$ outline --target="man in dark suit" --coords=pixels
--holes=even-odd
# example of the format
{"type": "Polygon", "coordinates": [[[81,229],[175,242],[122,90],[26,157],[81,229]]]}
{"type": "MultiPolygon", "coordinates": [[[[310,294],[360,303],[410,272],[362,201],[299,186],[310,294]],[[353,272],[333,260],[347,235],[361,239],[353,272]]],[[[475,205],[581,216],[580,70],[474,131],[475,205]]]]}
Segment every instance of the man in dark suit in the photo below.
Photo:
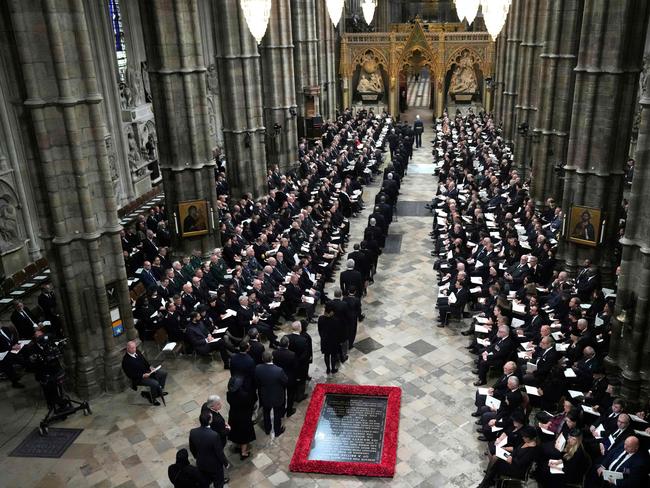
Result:
{"type": "Polygon", "coordinates": [[[286,389],[286,416],[289,417],[295,413],[295,408],[293,408],[296,392],[296,387],[298,371],[296,354],[293,351],[289,350],[289,339],[286,335],[280,339],[279,348],[272,353],[273,357],[273,363],[282,368],[287,377],[288,381],[286,389]]]}
{"type": "MultiPolygon", "coordinates": [[[[498,378],[491,388],[488,388],[488,394],[498,400],[503,401],[508,390],[508,385],[507,387],[508,379],[512,376],[516,376],[517,366],[514,361],[507,361],[503,367],[503,375],[498,378]]],[[[475,397],[475,403],[477,410],[471,414],[474,417],[479,417],[484,413],[490,411],[490,408],[485,406],[486,395],[480,395],[477,390],[475,397]]]]}
{"type": "Polygon", "coordinates": [[[611,450],[607,454],[597,466],[594,474],[585,486],[612,486],[624,488],[641,488],[647,486],[648,478],[648,466],[647,459],[639,450],[639,439],[635,436],[630,436],[620,445],[616,448],[611,450]],[[607,483],[599,485],[602,481],[602,477],[605,470],[623,473],[623,480],[616,480],[614,484],[607,483]]]}
{"type": "Polygon", "coordinates": [[[30,339],[34,336],[34,331],[39,328],[39,324],[35,318],[35,315],[25,306],[23,302],[15,299],[14,304],[15,311],[11,315],[10,320],[14,325],[21,339],[30,339]]]}
{"type": "Polygon", "coordinates": [[[311,353],[310,346],[306,337],[301,335],[302,325],[300,321],[294,321],[292,324],[292,333],[286,336],[289,342],[288,349],[295,353],[297,365],[296,386],[296,395],[293,401],[299,402],[306,398],[305,392],[306,384],[309,379],[309,366],[311,359],[311,353]]]}
{"type": "Polygon", "coordinates": [[[501,423],[509,421],[510,416],[517,410],[521,408],[523,401],[523,395],[519,388],[520,384],[519,379],[514,375],[508,378],[507,385],[508,389],[505,396],[496,412],[490,411],[482,414],[480,422],[483,426],[476,431],[483,434],[478,440],[484,441],[487,440],[491,433],[491,429],[497,422],[501,423]]]}
{"type": "Polygon", "coordinates": [[[146,260],[143,264],[142,272],[140,273],[139,277],[146,289],[157,288],[157,281],[152,269],[151,262],[146,260]]]}
{"type": "Polygon", "coordinates": [[[201,314],[198,312],[191,312],[191,321],[187,328],[185,333],[188,341],[197,353],[206,356],[215,351],[219,351],[225,369],[229,369],[230,356],[225,343],[223,339],[218,339],[212,336],[201,320],[201,314]]]}
{"type": "Polygon", "coordinates": [[[282,425],[282,418],[284,415],[286,395],[286,387],[288,383],[288,378],[282,368],[273,364],[273,356],[270,351],[264,351],[262,358],[263,363],[256,366],[255,377],[259,394],[260,404],[263,408],[264,430],[268,436],[271,432],[271,411],[273,411],[273,430],[277,438],[281,434],[286,430],[282,425]]]}
{"type": "Polygon", "coordinates": [[[210,395],[205,403],[201,406],[201,413],[208,412],[211,416],[210,428],[219,435],[222,448],[224,450],[227,442],[227,435],[230,427],[223,417],[219,412],[222,407],[222,403],[221,398],[217,395],[210,395]]]}
{"type": "Polygon", "coordinates": [[[506,361],[512,352],[515,345],[509,333],[509,327],[506,325],[501,325],[498,329],[497,336],[493,342],[480,354],[478,361],[478,369],[471,371],[478,376],[478,380],[473,385],[480,386],[486,384],[487,372],[491,366],[500,364],[506,361]]]}
{"type": "Polygon", "coordinates": [[[416,115],[416,119],[413,125],[413,130],[415,137],[415,142],[416,148],[422,147],[422,134],[424,130],[424,125],[419,115],[416,115]]]}
{"type": "Polygon", "coordinates": [[[230,367],[231,376],[239,376],[243,378],[244,384],[247,391],[252,391],[254,384],[256,362],[249,353],[250,347],[250,342],[247,340],[242,340],[239,345],[239,351],[231,356],[230,367]]]}
{"type": "Polygon", "coordinates": [[[545,336],[540,341],[539,346],[533,355],[530,362],[537,365],[535,371],[524,376],[524,382],[526,385],[537,386],[543,384],[551,370],[558,362],[561,356],[555,348],[554,340],[549,336],[545,336]]]}
{"type": "Polygon", "coordinates": [[[262,364],[262,356],[265,350],[264,346],[259,340],[259,332],[256,327],[252,327],[248,330],[249,344],[249,349],[247,353],[252,357],[256,365],[262,364]]]}
{"type": "Polygon", "coordinates": [[[5,353],[4,358],[0,362],[0,371],[12,382],[12,388],[24,388],[23,384],[19,382],[19,378],[14,368],[14,364],[22,363],[22,359],[20,353],[21,346],[18,342],[18,335],[15,328],[10,326],[5,327],[0,327],[0,353],[5,353]]]}
{"type": "Polygon", "coordinates": [[[225,482],[230,481],[224,475],[224,468],[229,465],[223,451],[223,447],[221,443],[219,435],[210,428],[211,416],[209,412],[202,411],[199,417],[200,427],[195,428],[190,431],[189,440],[189,447],[192,454],[196,460],[197,467],[209,485],[212,484],[216,488],[222,488],[225,482]]]}
{"type": "Polygon", "coordinates": [[[152,262],[158,254],[159,248],[157,244],[154,240],[155,236],[154,232],[148,229],[146,233],[146,238],[142,244],[142,250],[144,254],[146,259],[152,262]]]}
{"type": "Polygon", "coordinates": [[[364,288],[364,283],[362,273],[356,270],[355,269],[355,263],[352,259],[348,259],[346,265],[347,269],[340,274],[340,286],[343,294],[347,294],[347,290],[354,288],[355,290],[355,295],[359,298],[361,298],[364,288]]]}
{"type": "Polygon", "coordinates": [[[348,254],[348,259],[354,261],[355,265],[355,269],[361,273],[364,283],[370,279],[371,264],[368,256],[364,252],[360,250],[360,244],[354,244],[354,251],[348,254]]]}
{"type": "Polygon", "coordinates": [[[167,374],[164,370],[151,367],[145,357],[137,351],[137,346],[135,341],[128,341],[126,347],[126,351],[122,363],[122,367],[126,375],[131,381],[134,388],[141,384],[150,388],[149,397],[144,391],[142,394],[149,399],[150,403],[156,406],[160,405],[156,398],[161,397],[167,394],[164,390],[167,374]]]}
{"type": "Polygon", "coordinates": [[[342,300],[347,304],[347,320],[348,342],[348,349],[352,348],[354,344],[357,332],[358,325],[358,321],[363,319],[361,300],[356,295],[356,289],[353,287],[349,287],[346,291],[345,295],[342,300]]]}

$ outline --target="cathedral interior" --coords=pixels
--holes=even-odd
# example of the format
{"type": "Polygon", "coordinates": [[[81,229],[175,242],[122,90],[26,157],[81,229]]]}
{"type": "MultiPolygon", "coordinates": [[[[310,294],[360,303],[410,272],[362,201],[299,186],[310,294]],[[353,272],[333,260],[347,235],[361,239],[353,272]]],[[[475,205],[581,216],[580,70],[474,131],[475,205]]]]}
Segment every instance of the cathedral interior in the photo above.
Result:
{"type": "Polygon", "coordinates": [[[8,0],[0,2],[0,484],[9,488],[208,486],[202,477],[194,484],[174,483],[170,470],[180,449],[190,449],[189,459],[206,478],[189,437],[212,394],[220,397],[210,417],[228,421],[220,446],[227,458],[214,487],[447,487],[528,486],[551,487],[650,486],[650,407],[650,195],[644,162],[650,155],[650,97],[648,91],[650,4],[638,0],[8,0]],[[401,397],[397,428],[390,476],[298,469],[295,461],[320,384],[399,386],[401,397]],[[282,432],[262,421],[263,404],[242,422],[234,402],[235,356],[250,356],[257,331],[267,351],[284,351],[283,337],[306,336],[314,352],[290,374],[282,432]],[[124,363],[130,356],[162,368],[155,387],[132,377],[124,363]],[[349,341],[331,339],[342,302],[349,341]],[[69,398],[82,405],[50,422],[62,408],[55,398],[69,398]],[[235,423],[251,421],[248,444],[233,434],[235,423]],[[76,433],[56,455],[47,455],[67,429],[76,433]],[[190,327],[211,332],[193,343],[190,327]],[[359,286],[345,284],[352,271],[359,274],[359,286]],[[503,335],[514,344],[504,357],[503,335]]]}

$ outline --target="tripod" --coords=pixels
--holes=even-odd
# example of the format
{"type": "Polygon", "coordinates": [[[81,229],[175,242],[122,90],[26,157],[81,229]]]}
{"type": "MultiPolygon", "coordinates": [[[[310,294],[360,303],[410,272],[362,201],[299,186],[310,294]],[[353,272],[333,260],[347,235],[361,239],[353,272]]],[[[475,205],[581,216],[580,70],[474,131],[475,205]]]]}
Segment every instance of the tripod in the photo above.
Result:
{"type": "Polygon", "coordinates": [[[65,390],[64,384],[65,378],[65,373],[62,369],[53,374],[46,374],[40,381],[47,404],[48,408],[48,413],[41,421],[39,425],[39,433],[42,437],[48,435],[48,426],[57,421],[66,419],[70,415],[71,415],[83,409],[85,415],[93,414],[87,401],[79,402],[81,401],[72,400],[65,390]]]}

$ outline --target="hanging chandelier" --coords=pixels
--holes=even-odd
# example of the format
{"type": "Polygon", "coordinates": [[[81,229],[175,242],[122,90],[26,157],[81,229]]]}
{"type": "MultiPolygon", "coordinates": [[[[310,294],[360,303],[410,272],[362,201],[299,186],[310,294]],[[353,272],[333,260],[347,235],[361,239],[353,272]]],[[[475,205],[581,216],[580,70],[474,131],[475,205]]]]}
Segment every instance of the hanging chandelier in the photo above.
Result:
{"type": "Polygon", "coordinates": [[[332,22],[335,28],[337,27],[341,17],[343,11],[345,0],[326,0],[326,4],[329,15],[332,22]]]}
{"type": "Polygon", "coordinates": [[[458,17],[461,22],[465,18],[470,26],[476,17],[481,0],[455,0],[456,9],[458,17]]]}
{"type": "Polygon", "coordinates": [[[250,32],[259,44],[264,36],[267,29],[271,11],[272,0],[240,0],[240,5],[250,32]]]}
{"type": "Polygon", "coordinates": [[[361,0],[361,6],[363,14],[366,24],[370,25],[373,19],[375,10],[377,4],[377,0],[361,0]]]}
{"type": "Polygon", "coordinates": [[[481,0],[481,3],[484,20],[486,27],[492,38],[494,41],[498,37],[505,24],[511,2],[511,0],[481,0]]]}

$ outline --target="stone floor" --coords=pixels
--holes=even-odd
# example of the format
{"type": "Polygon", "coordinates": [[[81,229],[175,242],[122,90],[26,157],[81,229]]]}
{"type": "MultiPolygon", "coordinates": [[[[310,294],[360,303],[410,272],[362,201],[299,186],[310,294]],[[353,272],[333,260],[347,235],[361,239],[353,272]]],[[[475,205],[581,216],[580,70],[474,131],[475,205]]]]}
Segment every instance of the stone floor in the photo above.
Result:
{"type": "MultiPolygon", "coordinates": [[[[435,326],[434,302],[437,294],[428,235],[432,216],[413,217],[400,215],[391,226],[389,234],[401,234],[401,252],[381,256],[375,281],[363,303],[366,320],[361,324],[357,347],[350,352],[350,359],[335,377],[326,377],[320,353],[316,352],[312,370],[313,384],[327,382],[392,385],[401,387],[403,391],[396,476],[392,480],[354,478],[290,473],[288,467],[308,402],[299,403],[297,414],[286,421],[287,432],[278,439],[268,437],[258,428],[252,457],[244,463],[231,453],[230,487],[346,487],[391,485],[395,487],[468,487],[477,485],[482,477],[484,446],[477,441],[470,412],[473,407],[474,393],[471,358],[464,348],[466,341],[459,333],[459,325],[441,329],[435,326]]],[[[169,372],[167,407],[150,407],[133,391],[102,397],[92,402],[94,415],[86,417],[78,413],[60,426],[84,428],[83,432],[61,459],[35,459],[6,457],[45,413],[39,390],[33,380],[26,378],[29,388],[23,391],[10,390],[6,381],[0,384],[0,485],[7,488],[38,487],[168,487],[167,466],[174,461],[176,449],[187,445],[188,431],[196,425],[200,405],[211,392],[224,396],[229,375],[218,361],[211,365],[180,358],[166,361],[164,366],[169,372]]],[[[432,135],[429,111],[421,108],[420,114],[425,121],[424,147],[416,151],[401,189],[400,202],[422,202],[430,199],[435,185],[430,151],[432,135]]],[[[351,243],[359,242],[371,204],[352,224],[351,243]]],[[[372,202],[379,185],[379,181],[366,190],[365,201],[372,202]]],[[[318,346],[317,332],[312,328],[316,350],[318,346]]],[[[414,120],[416,109],[407,114],[408,120],[414,120]]]]}

